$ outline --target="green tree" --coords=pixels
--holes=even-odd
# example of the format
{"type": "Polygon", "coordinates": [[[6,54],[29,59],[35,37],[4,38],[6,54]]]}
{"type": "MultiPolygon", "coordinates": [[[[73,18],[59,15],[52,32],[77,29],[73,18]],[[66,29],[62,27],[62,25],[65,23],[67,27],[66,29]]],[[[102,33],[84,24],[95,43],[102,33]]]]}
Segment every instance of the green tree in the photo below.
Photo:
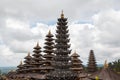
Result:
{"type": "Polygon", "coordinates": [[[118,72],[120,72],[120,59],[117,60],[112,62],[111,61],[108,65],[110,66],[108,67],[115,71],[118,72]]]}

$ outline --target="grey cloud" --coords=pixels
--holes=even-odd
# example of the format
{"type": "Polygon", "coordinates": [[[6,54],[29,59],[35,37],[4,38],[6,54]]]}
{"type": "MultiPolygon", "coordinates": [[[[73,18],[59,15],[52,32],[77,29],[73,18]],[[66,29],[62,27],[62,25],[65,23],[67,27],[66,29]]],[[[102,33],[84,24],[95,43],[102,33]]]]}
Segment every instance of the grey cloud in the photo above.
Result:
{"type": "MultiPolygon", "coordinates": [[[[4,44],[5,45],[6,45],[8,50],[4,49],[6,48],[1,48],[7,52],[4,53],[10,54],[12,54],[11,55],[9,59],[11,63],[12,66],[15,62],[15,66],[20,60],[22,58],[26,55],[23,54],[28,52],[28,51],[32,52],[32,48],[34,47],[36,42],[39,41],[41,46],[44,46],[44,42],[45,36],[50,28],[54,34],[55,32],[55,25],[48,25],[41,22],[57,21],[57,17],[61,16],[60,15],[61,10],[63,9],[66,17],[68,17],[70,33],[71,42],[71,49],[76,50],[80,54],[81,58],[84,62],[85,63],[87,63],[88,56],[89,54],[89,50],[91,49],[95,50],[95,52],[96,58],[99,63],[103,63],[105,58],[109,57],[109,61],[111,61],[117,57],[113,55],[115,54],[117,55],[119,54],[120,44],[119,33],[120,35],[119,28],[120,23],[119,25],[120,18],[117,16],[120,16],[119,11],[120,7],[119,4],[120,2],[116,0],[103,0],[105,1],[99,0],[75,0],[77,1],[71,0],[58,0],[60,1],[54,0],[50,1],[50,0],[1,0],[0,3],[0,37],[4,44]],[[25,23],[21,26],[24,26],[23,29],[18,29],[20,28],[14,25],[15,29],[10,27],[7,27],[6,20],[8,19],[13,19],[20,22],[25,23]],[[77,20],[78,21],[90,21],[94,24],[90,23],[86,24],[87,23],[77,23],[73,24],[71,23],[77,20]],[[94,17],[98,19],[93,19],[91,18],[95,15],[97,15],[94,17]],[[17,58],[16,62],[15,60],[14,62],[12,58],[17,58]],[[29,25],[32,23],[36,24],[34,25],[36,26],[29,25]],[[112,9],[116,11],[108,11],[112,9]]],[[[3,60],[3,57],[0,61],[5,61],[8,56],[1,55],[5,58],[3,60]]],[[[6,66],[8,64],[6,60],[5,64],[6,66]]],[[[0,50],[1,53],[4,54],[2,50],[0,50]]],[[[2,47],[3,45],[0,44],[2,47]]]]}
{"type": "Polygon", "coordinates": [[[0,8],[4,14],[7,14],[4,16],[10,16],[15,17],[21,19],[25,19],[25,20],[27,19],[34,20],[38,19],[36,20],[41,20],[48,21],[56,19],[57,16],[60,16],[58,15],[60,12],[62,8],[68,16],[72,18],[72,20],[81,19],[86,19],[90,18],[93,14],[94,13],[95,13],[101,10],[105,10],[109,8],[114,8],[114,6],[118,6],[113,4],[118,3],[120,3],[113,0],[107,0],[103,1],[99,0],[83,0],[85,1],[81,0],[75,0],[77,1],[72,0],[68,0],[62,1],[63,0],[58,1],[54,0],[51,1],[47,0],[25,0],[27,1],[21,0],[10,0],[12,1],[6,0],[2,0],[0,4],[1,6],[1,8],[0,8]]]}
{"type": "Polygon", "coordinates": [[[98,13],[97,20],[93,20],[95,21],[95,25],[98,29],[100,31],[99,38],[98,42],[102,43],[104,45],[109,45],[109,47],[119,47],[120,46],[119,42],[120,40],[119,36],[120,32],[119,29],[120,31],[120,26],[119,28],[120,22],[119,24],[120,16],[119,18],[120,12],[118,11],[113,10],[109,10],[105,12],[101,12],[99,15],[98,13]]]}

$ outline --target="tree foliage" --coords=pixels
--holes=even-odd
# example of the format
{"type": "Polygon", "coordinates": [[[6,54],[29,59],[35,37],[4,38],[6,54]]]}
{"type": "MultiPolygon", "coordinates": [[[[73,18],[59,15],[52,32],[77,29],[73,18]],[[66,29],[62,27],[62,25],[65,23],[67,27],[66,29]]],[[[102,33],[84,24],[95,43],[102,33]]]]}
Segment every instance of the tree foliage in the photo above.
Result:
{"type": "Polygon", "coordinates": [[[120,59],[117,60],[109,63],[109,68],[110,68],[115,71],[118,72],[120,72],[120,59]]]}

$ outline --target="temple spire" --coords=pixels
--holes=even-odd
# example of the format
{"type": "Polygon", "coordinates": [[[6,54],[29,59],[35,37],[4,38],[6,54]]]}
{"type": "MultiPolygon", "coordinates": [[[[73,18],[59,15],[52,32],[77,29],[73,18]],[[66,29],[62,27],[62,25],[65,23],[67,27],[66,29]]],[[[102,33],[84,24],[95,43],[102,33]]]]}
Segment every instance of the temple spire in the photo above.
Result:
{"type": "Polygon", "coordinates": [[[51,33],[51,30],[49,30],[48,35],[52,34],[51,33]]]}
{"type": "Polygon", "coordinates": [[[56,25],[57,29],[56,32],[55,47],[54,45],[55,49],[54,52],[55,56],[53,58],[53,63],[54,71],[53,71],[50,73],[49,73],[47,77],[49,78],[47,79],[54,80],[74,80],[76,77],[77,76],[76,73],[75,73],[71,70],[70,69],[71,66],[70,61],[71,59],[69,55],[71,52],[69,41],[70,41],[69,37],[69,33],[67,32],[69,32],[67,24],[67,18],[64,18],[64,15],[62,10],[61,16],[62,17],[58,18],[57,27],[56,25]]]}
{"type": "Polygon", "coordinates": [[[34,65],[32,68],[34,72],[38,72],[41,73],[42,71],[41,70],[43,62],[43,58],[41,53],[42,51],[41,50],[41,46],[40,48],[38,41],[36,47],[35,45],[33,52],[35,53],[31,56],[34,56],[32,58],[34,62],[34,63],[31,64],[34,65]]]}
{"type": "Polygon", "coordinates": [[[73,72],[81,73],[83,71],[83,67],[82,62],[79,58],[80,57],[76,52],[76,50],[71,56],[71,64],[72,62],[71,70],[75,71],[73,72]]]}
{"type": "Polygon", "coordinates": [[[62,9],[61,16],[62,20],[64,18],[64,14],[62,9]]]}
{"type": "Polygon", "coordinates": [[[94,52],[93,50],[90,50],[88,63],[88,67],[87,68],[89,73],[92,73],[97,71],[97,66],[95,57],[94,52]]]}
{"type": "Polygon", "coordinates": [[[36,46],[38,47],[39,46],[39,42],[38,41],[36,46]]]}
{"type": "Polygon", "coordinates": [[[20,65],[23,65],[22,60],[20,61],[20,65]]]}
{"type": "Polygon", "coordinates": [[[28,52],[28,56],[30,56],[30,52],[28,52]]]}
{"type": "Polygon", "coordinates": [[[54,41],[53,36],[54,38],[53,33],[52,35],[50,29],[48,33],[46,36],[45,42],[44,45],[45,43],[44,50],[43,52],[46,54],[43,55],[44,59],[44,69],[45,67],[44,71],[47,73],[53,70],[52,64],[54,55],[53,56],[54,48],[54,41]]]}
{"type": "Polygon", "coordinates": [[[105,59],[104,68],[108,68],[107,60],[106,61],[105,59]]]}
{"type": "Polygon", "coordinates": [[[33,62],[32,58],[30,54],[30,52],[28,52],[27,56],[23,59],[25,59],[24,62],[24,67],[23,71],[26,73],[31,72],[31,68],[33,67],[32,62],[33,62]]]}
{"type": "Polygon", "coordinates": [[[16,67],[19,69],[15,70],[18,72],[16,73],[22,73],[23,71],[24,66],[23,65],[22,60],[21,60],[19,65],[16,67]]]}

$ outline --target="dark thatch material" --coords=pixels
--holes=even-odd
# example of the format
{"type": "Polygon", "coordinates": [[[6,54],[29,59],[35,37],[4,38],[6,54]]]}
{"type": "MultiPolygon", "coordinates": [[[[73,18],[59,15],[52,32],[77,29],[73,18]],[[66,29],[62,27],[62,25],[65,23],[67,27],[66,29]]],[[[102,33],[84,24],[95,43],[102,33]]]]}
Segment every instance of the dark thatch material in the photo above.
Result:
{"type": "Polygon", "coordinates": [[[96,72],[89,77],[90,79],[94,80],[95,78],[96,77],[97,77],[101,80],[120,80],[120,75],[108,68],[103,68],[103,69],[96,72]]]}

